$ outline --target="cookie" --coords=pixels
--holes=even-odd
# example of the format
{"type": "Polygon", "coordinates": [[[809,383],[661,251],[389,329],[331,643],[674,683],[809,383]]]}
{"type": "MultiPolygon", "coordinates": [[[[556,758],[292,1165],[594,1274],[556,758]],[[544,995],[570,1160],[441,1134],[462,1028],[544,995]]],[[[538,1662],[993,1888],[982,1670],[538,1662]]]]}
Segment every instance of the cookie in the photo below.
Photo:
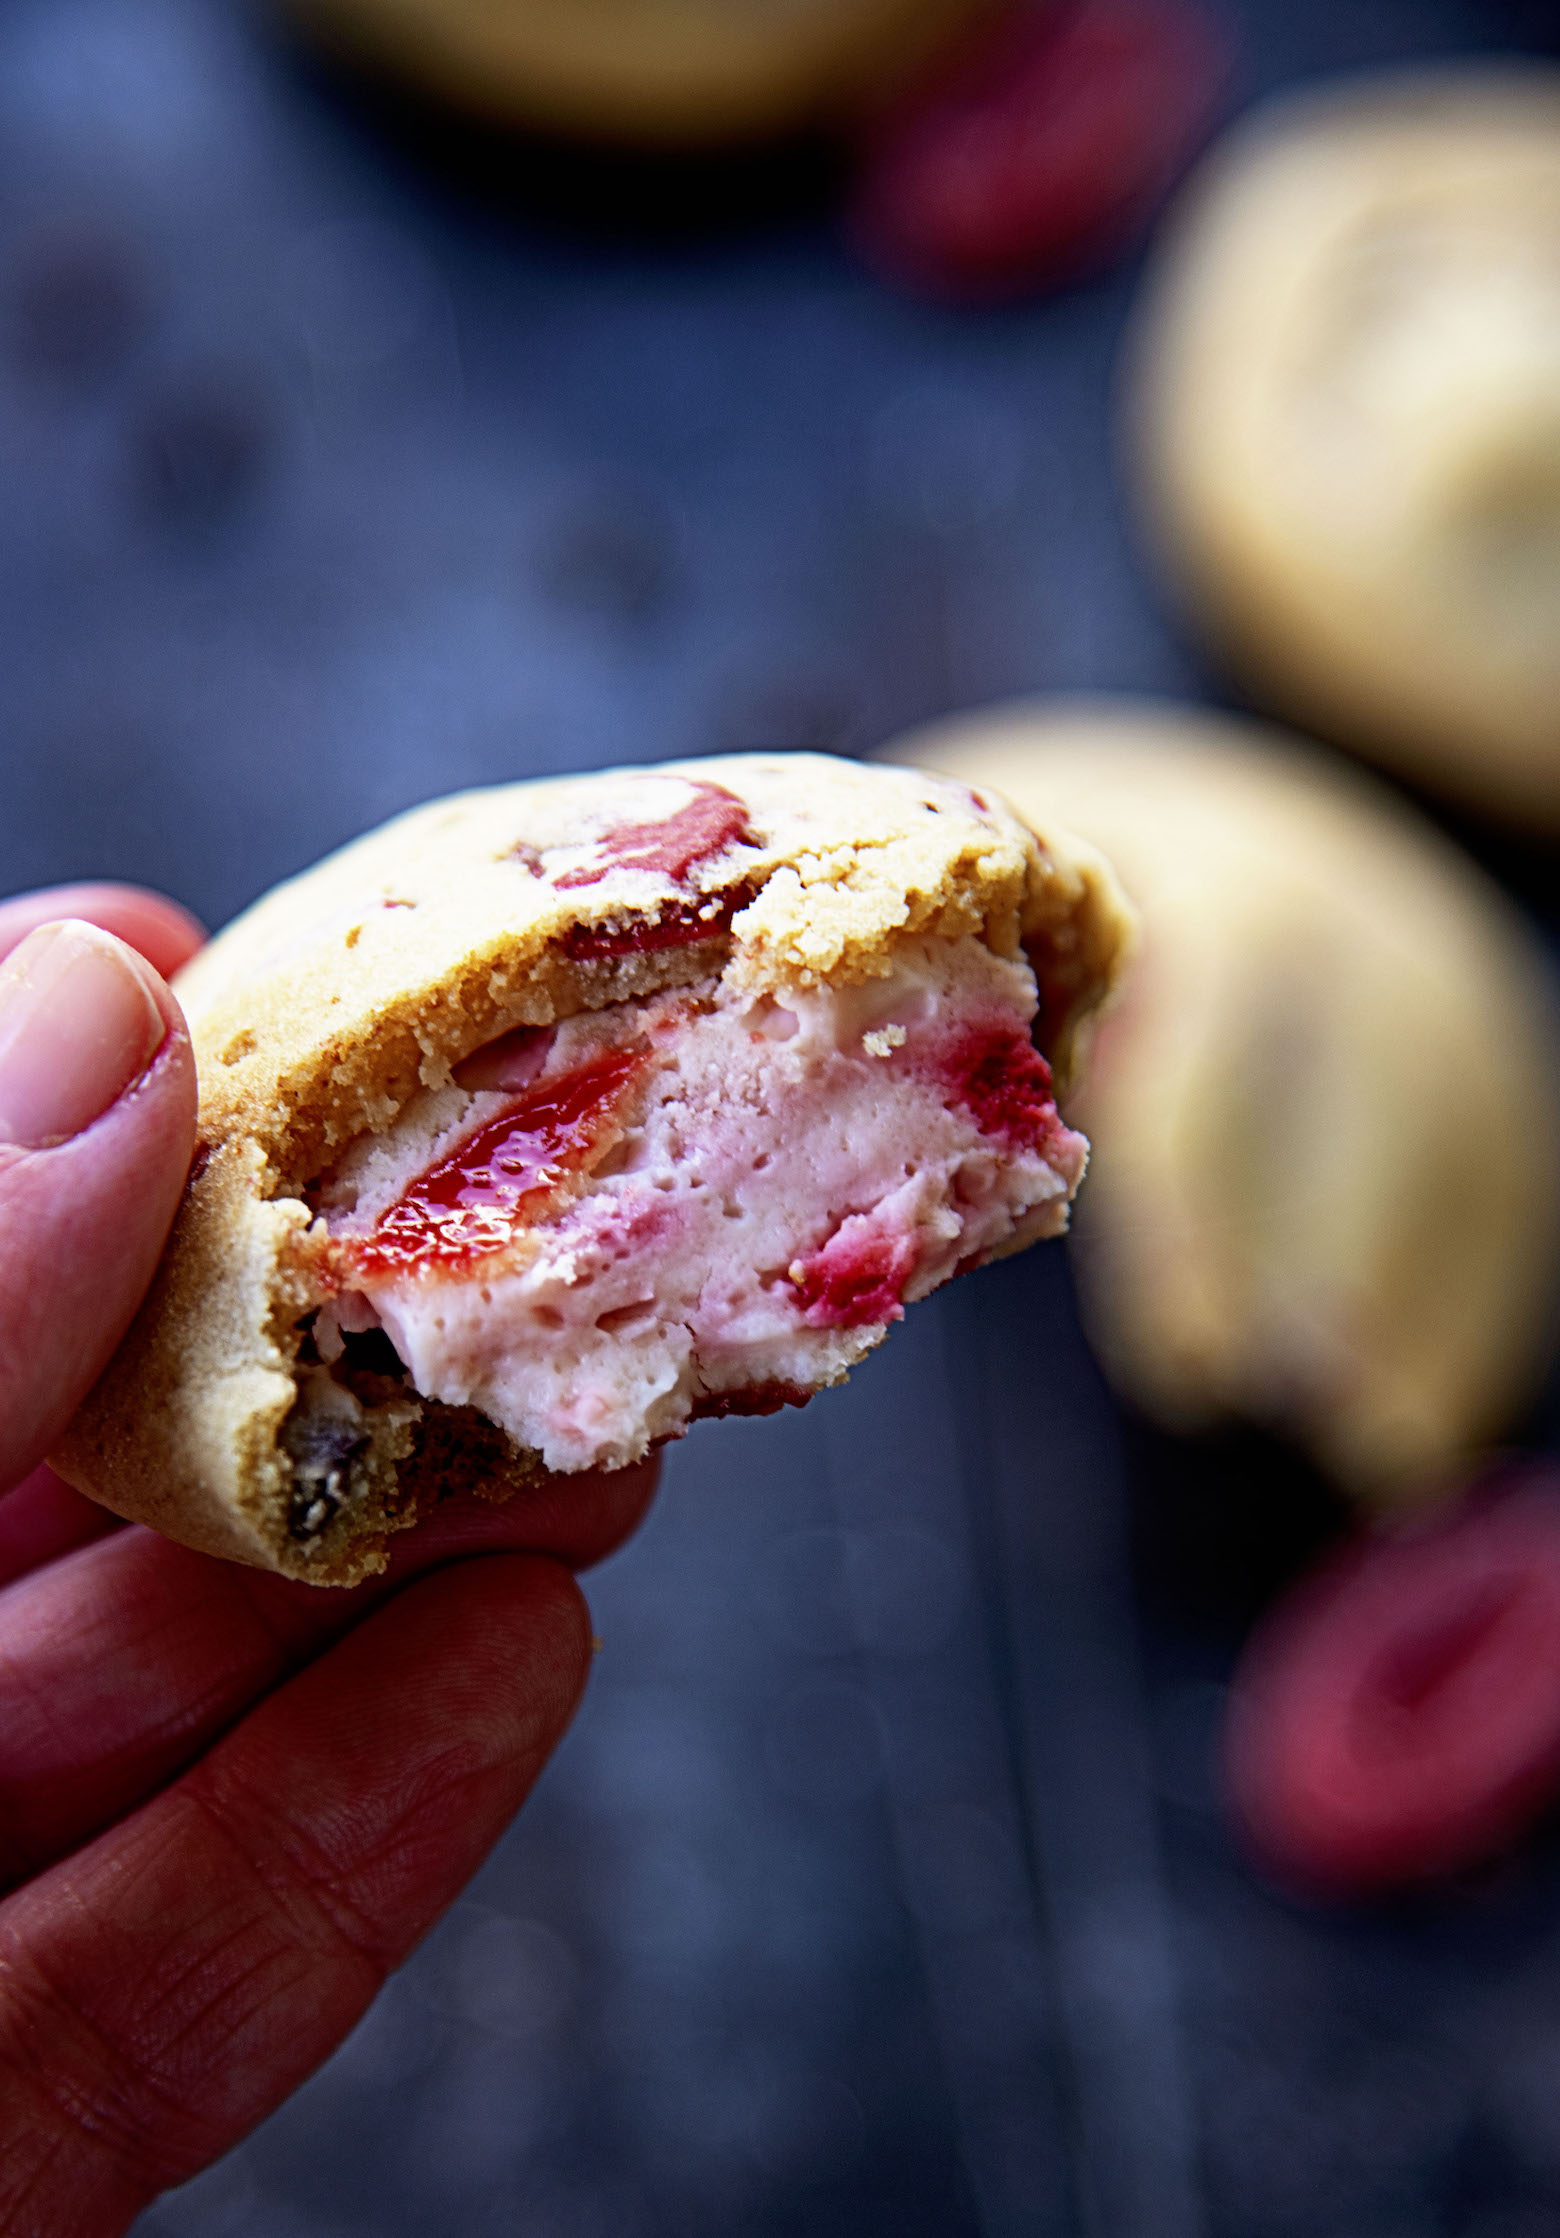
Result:
{"type": "Polygon", "coordinates": [[[1142,918],[1141,946],[1119,1002],[1102,1024],[1076,1114],[1095,1147],[1075,1248],[1091,1333],[1118,1386],[1169,1427],[1198,1430],[1235,1415],[1288,1432],[1356,1496],[1383,1503],[1433,1494],[1530,1399],[1553,1350],[1560,1243],[1560,1105],[1552,991],[1537,944],[1491,883],[1453,846],[1371,781],[1276,730],[1165,702],[1025,702],[912,734],[886,751],[1004,794],[1025,815],[1054,814],[1108,852],[1142,918]]]}
{"type": "Polygon", "coordinates": [[[453,105],[495,122],[650,148],[687,148],[771,137],[838,122],[919,67],[992,0],[286,0],[291,15],[313,35],[453,105]]]}
{"type": "Polygon", "coordinates": [[[1221,146],[1194,187],[1152,273],[1135,351],[1133,441],[1150,523],[1175,591],[1252,693],[1414,780],[1502,818],[1560,832],[1560,69],[1456,67],[1373,78],[1292,98],[1261,111],[1221,146]]]}
{"type": "Polygon", "coordinates": [[[163,1268],[124,1346],[81,1412],[55,1465],[84,1492],[193,1546],[324,1583],[351,1583],[383,1564],[385,1538],[453,1484],[501,1496],[531,1476],[628,1465],[700,1416],[774,1411],[842,1378],[912,1302],[961,1269],[1063,1228],[1086,1145],[1056,1114],[1051,1067],[1068,1078],[1080,1028],[1103,996],[1126,938],[1123,905],[1102,859],[1059,832],[1037,841],[1009,811],[955,783],[800,754],[742,756],[501,787],[430,803],[366,837],[257,902],[179,975],[201,1079],[200,1149],[163,1268]]]}

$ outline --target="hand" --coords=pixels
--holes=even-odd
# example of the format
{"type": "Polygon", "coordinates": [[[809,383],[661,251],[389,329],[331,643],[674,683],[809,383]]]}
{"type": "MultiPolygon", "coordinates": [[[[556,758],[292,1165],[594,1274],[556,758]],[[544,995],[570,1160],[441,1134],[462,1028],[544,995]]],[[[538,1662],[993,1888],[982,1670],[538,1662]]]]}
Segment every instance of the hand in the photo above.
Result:
{"type": "Polygon", "coordinates": [[[654,1468],[551,1484],[498,1510],[455,1497],[396,1547],[388,1576],[351,1592],[315,1589],[198,1555],[96,1509],[38,1464],[120,1339],[151,1275],[181,1192],[194,1140],[194,1069],[179,1009],[159,976],[194,950],[200,931],[171,904],[124,889],[83,886],[0,904],[0,1487],[0,1811],[0,2231],[8,2238],[111,2238],[160,2191],[189,2177],[246,2134],[328,2055],[470,1876],[522,1801],[576,1706],[591,1658],[590,1620],[569,1571],[609,1552],[640,1520],[654,1468]]]}

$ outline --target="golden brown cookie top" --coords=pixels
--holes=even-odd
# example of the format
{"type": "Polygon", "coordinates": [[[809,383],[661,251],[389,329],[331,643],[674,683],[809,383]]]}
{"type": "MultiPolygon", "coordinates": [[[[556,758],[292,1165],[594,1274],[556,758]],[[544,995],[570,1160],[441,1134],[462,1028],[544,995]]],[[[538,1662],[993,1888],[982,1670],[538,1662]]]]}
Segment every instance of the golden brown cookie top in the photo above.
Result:
{"type": "Polygon", "coordinates": [[[1291,734],[1201,707],[1104,697],[1012,703],[916,731],[887,750],[1005,793],[1022,813],[1058,813],[1107,850],[1142,917],[1141,951],[1099,1039],[1075,1116],[1093,1145],[1075,1253],[1085,1306],[1101,1356],[1134,1402],[1174,1428],[1205,1428],[1231,1414],[1285,1429],[1354,1494],[1382,1506],[1438,1498],[1529,1400],[1553,1352],[1560,1287],[1560,1081],[1552,990],[1539,945],[1491,880],[1386,788],[1291,734]]]}
{"type": "Polygon", "coordinates": [[[387,1120],[419,1085],[442,1085],[461,1056],[512,1026],[551,1019],[722,968],[754,986],[865,979],[887,970],[894,945],[908,937],[975,933],[1003,956],[1029,943],[1041,966],[1046,1044],[1064,1069],[1077,1023],[1100,997],[1125,936],[1121,901],[1103,861],[1064,834],[1037,840],[1003,805],[951,780],[802,753],[727,757],[512,784],[456,795],[407,812],[270,893],[226,929],[178,979],[201,1069],[203,1139],[257,1141],[284,1187],[301,1187],[327,1149],[387,1120]]]}
{"type": "Polygon", "coordinates": [[[897,84],[993,0],[287,0],[296,19],[329,44],[360,54],[442,98],[495,120],[649,147],[696,147],[827,123],[870,101],[877,86],[897,84]]]}
{"type": "Polygon", "coordinates": [[[1163,548],[1172,587],[1261,696],[1394,767],[1482,806],[1554,828],[1560,823],[1560,728],[1554,622],[1560,551],[1560,68],[1473,63],[1373,74],[1288,96],[1259,109],[1211,155],[1166,232],[1138,314],[1134,378],[1135,448],[1149,528],[1163,548]]]}

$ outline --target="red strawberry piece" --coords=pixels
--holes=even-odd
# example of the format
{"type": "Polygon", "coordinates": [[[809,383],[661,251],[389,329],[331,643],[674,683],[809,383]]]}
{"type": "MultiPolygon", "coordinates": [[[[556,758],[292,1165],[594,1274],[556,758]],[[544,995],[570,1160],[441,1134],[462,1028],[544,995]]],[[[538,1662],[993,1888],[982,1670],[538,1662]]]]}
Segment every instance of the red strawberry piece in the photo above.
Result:
{"type": "Polygon", "coordinates": [[[1534,1465],[1502,1497],[1471,1503],[1450,1520],[1406,1536],[1360,1544],[1296,1589],[1259,1628],[1237,1673],[1225,1743],[1226,1785],[1239,1822],[1262,1863],[1289,1884],[1323,1894],[1370,1894],[1452,1872],[1485,1860],[1522,1833],[1560,1791],[1560,1470],[1534,1465]]]}
{"type": "Polygon", "coordinates": [[[994,300],[1040,290],[1095,272],[1131,246],[1210,128],[1229,76],[1231,45],[1224,28],[1192,0],[1071,0],[1063,7],[1016,5],[948,73],[911,93],[882,121],[864,160],[848,213],[848,228],[868,263],[887,277],[946,300],[994,300]]]}

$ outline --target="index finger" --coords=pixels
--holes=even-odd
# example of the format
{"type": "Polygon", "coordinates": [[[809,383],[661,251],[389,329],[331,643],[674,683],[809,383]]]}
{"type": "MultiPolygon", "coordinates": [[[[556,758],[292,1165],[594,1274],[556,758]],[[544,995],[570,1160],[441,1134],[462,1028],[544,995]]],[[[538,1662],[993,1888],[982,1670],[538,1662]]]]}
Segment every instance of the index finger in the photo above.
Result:
{"type": "Polygon", "coordinates": [[[254,2126],[338,2044],[381,1984],[462,1887],[519,1805],[573,1710],[590,1664],[590,1625],[576,1586],[556,1563],[505,1556],[455,1564],[407,1589],[226,1736],[196,1770],[84,1850],[0,1905],[0,2230],[115,2238],[156,2192],[196,2172],[254,2126]]]}
{"type": "Polygon", "coordinates": [[[498,1509],[468,1496],[451,1499],[400,1543],[387,1578],[350,1590],[316,1588],[191,1552],[139,1526],[117,1531],[0,1592],[0,1682],[7,1711],[0,1725],[0,1888],[11,1886],[72,1850],[174,1777],[255,1700],[374,1611],[412,1577],[472,1554],[545,1553],[573,1568],[605,1554],[639,1521],[655,1484],[653,1464],[608,1475],[557,1480],[498,1509]]]}
{"type": "Polygon", "coordinates": [[[44,1463],[0,1499],[0,1588],[53,1562],[79,1547],[124,1527],[117,1518],[68,1486],[44,1463]]]}

